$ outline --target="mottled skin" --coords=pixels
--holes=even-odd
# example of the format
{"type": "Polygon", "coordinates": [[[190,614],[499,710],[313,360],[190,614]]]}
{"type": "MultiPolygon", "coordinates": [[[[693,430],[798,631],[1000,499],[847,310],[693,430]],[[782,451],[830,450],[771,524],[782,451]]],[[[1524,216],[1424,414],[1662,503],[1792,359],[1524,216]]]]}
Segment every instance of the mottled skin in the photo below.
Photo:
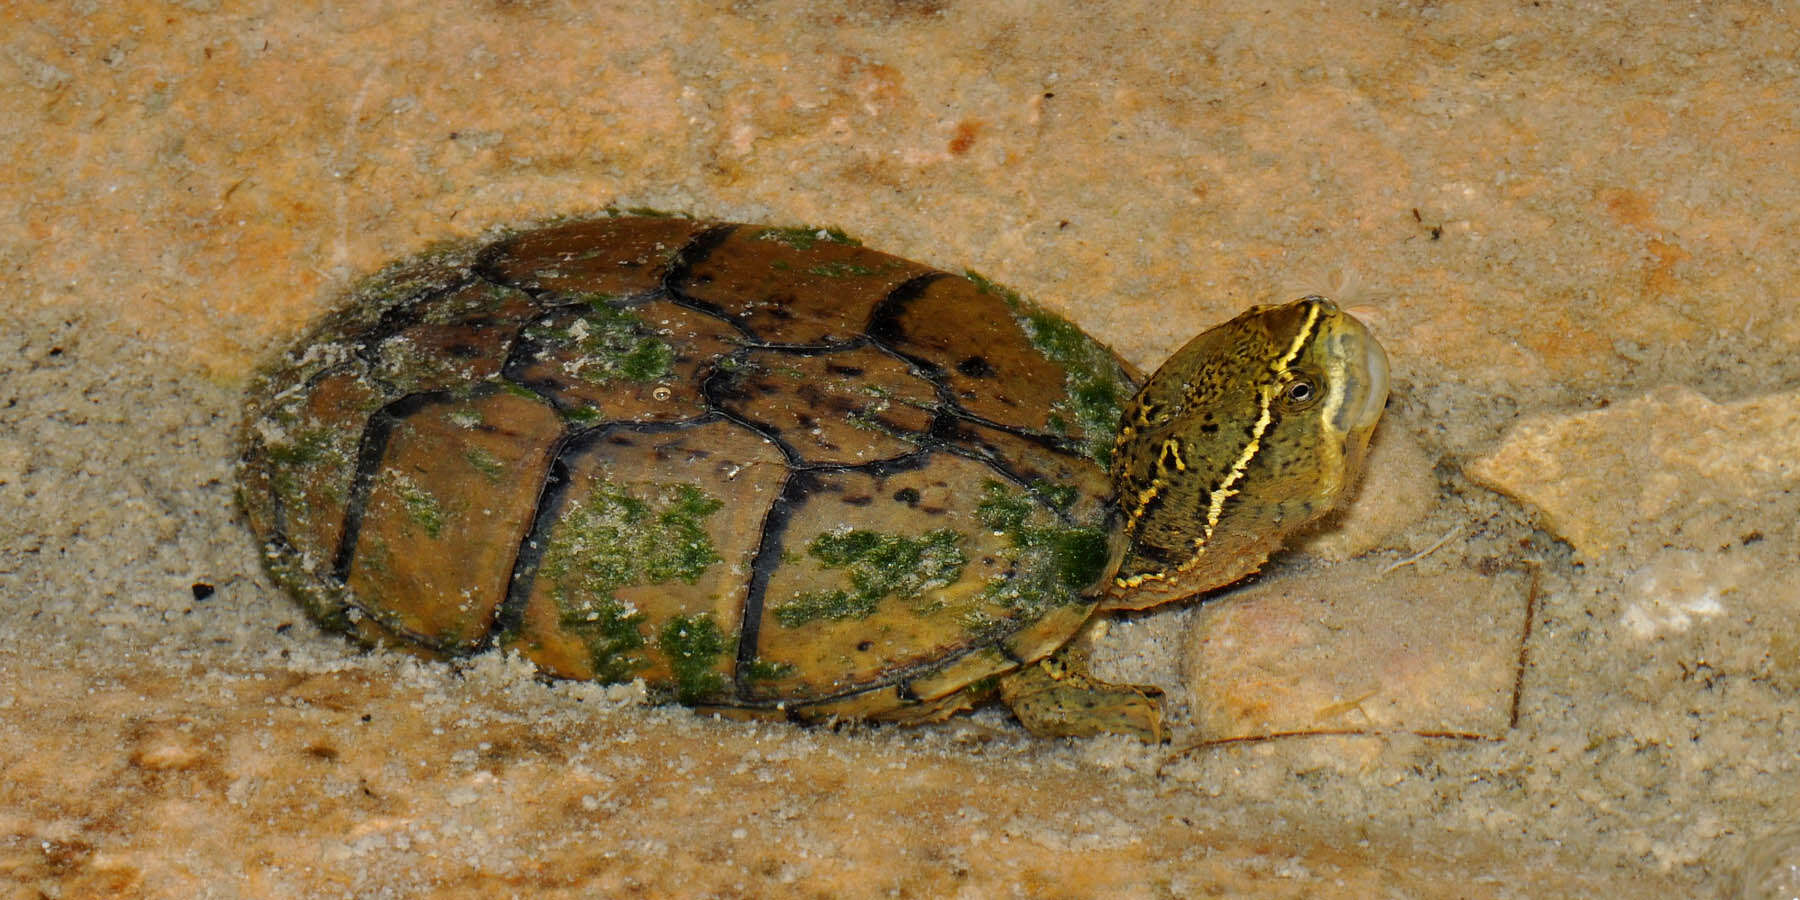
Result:
{"type": "Polygon", "coordinates": [[[1386,396],[1386,356],[1360,323],[1323,298],[1309,297],[1284,305],[1256,307],[1188,342],[1153,375],[1128,406],[1116,442],[1111,474],[1123,510],[1130,550],[1114,580],[1113,608],[1139,608],[1216,588],[1254,572],[1286,537],[1333,508],[1355,481],[1386,396]]]}
{"type": "Polygon", "coordinates": [[[1255,570],[1286,535],[1329,509],[1353,481],[1385,394],[1385,360],[1360,324],[1319,298],[1252,310],[1188,344],[1127,403],[1138,381],[1130,369],[1076,328],[996,285],[868,250],[832,231],[725,225],[674,218],[610,217],[566,222],[413,258],[367,281],[250,391],[240,496],[273,573],[322,624],[372,642],[447,658],[510,649],[556,677],[644,681],[656,696],[735,715],[923,721],[941,718],[998,693],[1037,734],[1162,733],[1153,690],[1101,684],[1086,674],[1083,628],[1100,610],[1144,607],[1216,587],[1255,570]]]}

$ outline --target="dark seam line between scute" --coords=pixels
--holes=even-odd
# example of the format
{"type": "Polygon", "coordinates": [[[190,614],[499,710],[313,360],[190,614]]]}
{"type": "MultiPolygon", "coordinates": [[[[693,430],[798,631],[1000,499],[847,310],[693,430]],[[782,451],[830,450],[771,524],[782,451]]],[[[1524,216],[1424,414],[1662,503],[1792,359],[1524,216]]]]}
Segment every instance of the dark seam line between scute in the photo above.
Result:
{"type": "Polygon", "coordinates": [[[887,341],[874,338],[873,345],[887,355],[907,365],[914,376],[933,385],[939,395],[940,401],[960,410],[960,406],[956,401],[947,383],[942,380],[942,367],[928,360],[899,349],[887,341]]]}
{"type": "Polygon", "coordinates": [[[453,396],[450,391],[439,390],[411,394],[390,402],[371,414],[359,442],[355,468],[346,505],[342,531],[332,565],[332,577],[342,584],[347,582],[373,482],[381,466],[393,430],[400,422],[430,405],[452,402],[453,396]]]}
{"type": "Polygon", "coordinates": [[[861,473],[879,477],[885,477],[899,472],[912,471],[922,468],[928,463],[930,454],[939,448],[938,444],[919,446],[913,450],[894,457],[862,463],[813,463],[791,466],[796,471],[819,473],[861,473]]]}
{"type": "Polygon", "coordinates": [[[484,648],[492,648],[503,635],[516,632],[522,628],[525,611],[548,541],[548,532],[559,514],[566,499],[570,483],[569,470],[564,458],[580,432],[568,432],[558,438],[549,453],[549,461],[534,507],[531,523],[521,538],[508,579],[505,595],[482,642],[484,648]]]}
{"type": "Polygon", "coordinates": [[[785,532],[795,511],[805,503],[808,494],[818,486],[812,473],[795,470],[788,474],[779,493],[764,516],[744,601],[741,608],[733,680],[733,695],[741,701],[749,699],[750,668],[760,657],[760,630],[768,584],[775,569],[781,562],[785,532]]]}
{"type": "MultiPolygon", "coordinates": [[[[240,471],[254,467],[263,471],[267,489],[266,500],[270,509],[271,537],[268,543],[278,542],[291,551],[292,545],[288,538],[288,528],[286,504],[276,486],[276,480],[271,470],[273,461],[269,457],[270,449],[259,436],[252,445],[247,445],[239,457],[236,467],[240,470],[239,481],[244,481],[240,471]],[[259,461],[252,457],[261,457],[259,461]]],[[[252,504],[246,496],[241,508],[246,509],[252,504]]]]}
{"type": "MultiPolygon", "coordinates": [[[[776,427],[750,418],[728,407],[718,395],[734,373],[720,367],[715,367],[702,377],[700,393],[710,413],[752,432],[774,445],[783,455],[785,464],[793,471],[874,471],[881,466],[935,449],[943,443],[927,435],[913,436],[898,436],[915,444],[915,449],[894,458],[866,463],[816,463],[808,461],[796,447],[786,441],[776,427]]],[[[740,350],[732,355],[740,360],[745,351],[740,350]]]]}
{"type": "Polygon", "coordinates": [[[723,224],[704,229],[691,237],[686,245],[679,249],[663,275],[662,286],[671,302],[728,324],[745,337],[757,342],[762,339],[739,320],[717,305],[688,295],[680,288],[680,283],[688,279],[694,266],[704,261],[735,233],[737,225],[723,224]]]}
{"type": "Polygon", "coordinates": [[[782,454],[786,465],[793,469],[798,469],[806,464],[804,459],[796,449],[782,438],[777,429],[746,417],[727,407],[715,397],[720,382],[730,377],[730,373],[721,368],[716,367],[701,379],[701,395],[710,413],[752,432],[774,445],[782,454]]]}
{"type": "Polygon", "coordinates": [[[524,319],[510,339],[506,356],[498,370],[499,376],[507,382],[532,393],[543,400],[559,413],[567,412],[572,406],[548,394],[539,384],[528,381],[518,373],[542,346],[525,335],[532,326],[554,314],[578,307],[576,303],[547,308],[538,307],[539,312],[524,319]]]}
{"type": "Polygon", "coordinates": [[[725,312],[723,308],[709,302],[696,299],[671,289],[667,296],[667,300],[674,305],[704,315],[727,325],[736,331],[751,345],[761,342],[761,338],[743,324],[725,312]]]}

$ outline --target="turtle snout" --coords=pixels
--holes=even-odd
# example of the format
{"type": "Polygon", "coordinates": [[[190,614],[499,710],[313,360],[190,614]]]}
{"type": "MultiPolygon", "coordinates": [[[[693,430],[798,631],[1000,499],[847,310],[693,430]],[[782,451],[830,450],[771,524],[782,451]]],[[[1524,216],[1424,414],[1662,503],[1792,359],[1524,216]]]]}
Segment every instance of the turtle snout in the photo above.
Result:
{"type": "Polygon", "coordinates": [[[1389,363],[1384,349],[1359,321],[1348,319],[1354,326],[1345,329],[1336,339],[1336,355],[1345,362],[1343,370],[1343,401],[1336,409],[1333,424],[1336,429],[1345,432],[1365,431],[1374,427],[1384,410],[1389,386],[1389,363]]]}

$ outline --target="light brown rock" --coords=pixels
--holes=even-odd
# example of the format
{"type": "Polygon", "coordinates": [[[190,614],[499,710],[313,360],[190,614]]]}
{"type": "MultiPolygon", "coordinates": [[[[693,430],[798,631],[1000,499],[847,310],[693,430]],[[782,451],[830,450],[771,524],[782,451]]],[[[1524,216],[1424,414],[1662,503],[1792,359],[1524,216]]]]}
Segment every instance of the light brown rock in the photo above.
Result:
{"type": "Polygon", "coordinates": [[[1204,605],[1192,625],[1186,671],[1198,739],[1207,742],[1297,734],[1406,732],[1499,740],[1506,736],[1514,706],[1526,623],[1529,578],[1517,572],[1485,577],[1469,572],[1418,574],[1370,560],[1334,566],[1318,573],[1257,584],[1204,605]]]}
{"type": "Polygon", "coordinates": [[[1471,463],[1467,472],[1473,477],[1532,506],[1542,514],[1544,525],[1590,558],[1621,552],[1637,557],[1666,544],[1708,550],[1744,539],[1755,527],[1742,522],[1770,518],[1791,521],[1796,502],[1791,491],[1800,484],[1800,393],[1773,394],[1720,404],[1687,387],[1671,386],[1589,413],[1532,415],[1512,428],[1493,452],[1471,463]]]}

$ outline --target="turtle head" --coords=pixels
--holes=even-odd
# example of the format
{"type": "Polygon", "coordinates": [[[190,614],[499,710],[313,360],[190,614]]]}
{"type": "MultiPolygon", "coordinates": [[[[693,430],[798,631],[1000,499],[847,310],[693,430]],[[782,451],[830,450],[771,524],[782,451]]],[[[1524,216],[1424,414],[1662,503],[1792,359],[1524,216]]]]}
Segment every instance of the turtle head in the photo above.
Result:
{"type": "Polygon", "coordinates": [[[1126,409],[1114,450],[1111,475],[1124,518],[1128,548],[1114,585],[1114,608],[1140,608],[1222,586],[1254,572],[1289,535],[1332,510],[1356,482],[1387,396],[1388,368],[1385,353],[1363,324],[1326,298],[1311,296],[1285,304],[1255,307],[1191,340],[1152,375],[1126,409]]]}

